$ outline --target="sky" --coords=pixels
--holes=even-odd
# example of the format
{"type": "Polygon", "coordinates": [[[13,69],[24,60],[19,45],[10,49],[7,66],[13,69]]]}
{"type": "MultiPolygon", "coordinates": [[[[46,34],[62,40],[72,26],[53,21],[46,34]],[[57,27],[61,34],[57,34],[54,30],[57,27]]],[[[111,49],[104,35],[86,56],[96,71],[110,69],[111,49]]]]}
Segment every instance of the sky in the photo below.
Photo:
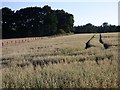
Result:
{"type": "Polygon", "coordinates": [[[88,2],[87,0],[79,2],[77,0],[69,1],[71,0],[64,2],[64,1],[59,2],[59,0],[56,3],[55,0],[51,1],[52,2],[45,0],[44,1],[43,3],[43,0],[39,1],[38,0],[36,1],[30,0],[25,2],[25,0],[24,1],[20,0],[22,1],[16,0],[18,1],[13,0],[11,3],[10,0],[5,0],[3,1],[2,2],[2,7],[8,7],[13,10],[18,10],[22,8],[31,7],[37,6],[38,7],[44,7],[42,6],[47,5],[51,6],[52,9],[55,10],[59,9],[60,10],[62,9],[67,12],[74,15],[74,26],[83,25],[88,24],[86,23],[90,23],[94,25],[99,26],[103,24],[101,23],[108,22],[108,24],[117,25],[118,25],[118,1],[116,0],[117,1],[113,0],[110,0],[105,2],[105,0],[104,1],[100,0],[100,1],[98,0],[97,2],[94,0],[88,2]]]}

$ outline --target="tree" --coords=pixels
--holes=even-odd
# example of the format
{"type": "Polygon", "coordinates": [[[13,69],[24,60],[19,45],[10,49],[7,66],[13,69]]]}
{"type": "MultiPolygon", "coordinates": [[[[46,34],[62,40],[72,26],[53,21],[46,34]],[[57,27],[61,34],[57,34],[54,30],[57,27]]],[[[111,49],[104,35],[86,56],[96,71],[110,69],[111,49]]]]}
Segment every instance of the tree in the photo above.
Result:
{"type": "Polygon", "coordinates": [[[109,30],[109,26],[107,22],[104,22],[103,24],[103,28],[104,32],[108,32],[109,30]]]}
{"type": "Polygon", "coordinates": [[[102,27],[107,27],[108,25],[107,21],[106,23],[105,21],[102,25],[104,26],[102,27]]]}
{"type": "Polygon", "coordinates": [[[84,26],[85,30],[84,28],[85,32],[95,33],[96,32],[96,28],[90,23],[89,23],[84,26]]]}
{"type": "Polygon", "coordinates": [[[17,20],[16,19],[17,26],[17,30],[20,37],[22,36],[22,37],[37,36],[42,36],[43,35],[43,31],[44,25],[43,27],[44,19],[44,13],[42,8],[38,7],[29,7],[27,8],[21,9],[16,12],[16,16],[17,20]]]}
{"type": "Polygon", "coordinates": [[[119,26],[112,25],[108,25],[108,24],[109,23],[105,22],[100,26],[95,26],[90,23],[86,24],[87,25],[77,26],[73,27],[74,23],[74,16],[72,14],[68,13],[63,10],[52,10],[50,6],[46,5],[43,8],[39,7],[29,7],[20,9],[15,12],[10,9],[6,7],[5,7],[1,9],[0,10],[2,12],[2,16],[3,16],[0,21],[0,24],[2,24],[2,26],[0,26],[1,29],[2,27],[2,38],[6,38],[23,37],[46,36],[69,33],[73,32],[76,33],[92,33],[99,32],[97,33],[110,32],[119,32],[119,26]]]}
{"type": "Polygon", "coordinates": [[[14,11],[13,11],[10,9],[6,7],[2,8],[2,17],[3,15],[2,20],[2,38],[10,38],[15,36],[15,32],[16,32],[13,27],[14,23],[13,14],[14,16],[14,11]]]}
{"type": "Polygon", "coordinates": [[[63,32],[69,33],[73,31],[73,27],[74,19],[73,15],[71,14],[66,13],[64,10],[56,10],[55,13],[56,11],[57,20],[58,18],[58,23],[57,27],[58,27],[58,32],[61,32],[59,30],[62,29],[65,31],[63,32]]]}
{"type": "Polygon", "coordinates": [[[44,24],[43,22],[44,28],[44,35],[53,35],[57,33],[57,27],[58,21],[56,16],[55,11],[51,10],[52,9],[48,6],[44,6],[43,9],[43,10],[45,14],[44,19],[44,24]]]}
{"type": "Polygon", "coordinates": [[[97,28],[93,25],[90,23],[87,24],[82,26],[75,27],[76,31],[75,29],[75,33],[93,33],[97,32],[97,28]]]}
{"type": "Polygon", "coordinates": [[[116,29],[117,32],[120,32],[120,25],[118,25],[116,29]]]}

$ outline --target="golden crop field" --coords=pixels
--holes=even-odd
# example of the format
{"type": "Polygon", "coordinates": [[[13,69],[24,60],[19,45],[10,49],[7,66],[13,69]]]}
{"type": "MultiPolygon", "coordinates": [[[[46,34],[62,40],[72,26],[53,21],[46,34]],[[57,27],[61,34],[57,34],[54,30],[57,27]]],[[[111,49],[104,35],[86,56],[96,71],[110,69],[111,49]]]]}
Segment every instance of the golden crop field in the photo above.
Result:
{"type": "MultiPolygon", "coordinates": [[[[105,49],[101,43],[99,41],[99,34],[96,34],[92,40],[89,43],[93,45],[89,48],[85,49],[85,43],[94,35],[92,34],[78,34],[65,36],[51,37],[46,37],[42,39],[32,40],[31,42],[27,42],[16,44],[9,44],[0,48],[2,48],[2,58],[0,62],[2,66],[0,70],[2,73],[2,88],[118,88],[120,84],[118,78],[119,78],[118,73],[119,72],[118,65],[118,33],[103,33],[105,34],[100,34],[102,35],[102,39],[106,44],[110,45],[109,48],[105,49]]],[[[8,40],[9,41],[13,39],[8,40]]]]}

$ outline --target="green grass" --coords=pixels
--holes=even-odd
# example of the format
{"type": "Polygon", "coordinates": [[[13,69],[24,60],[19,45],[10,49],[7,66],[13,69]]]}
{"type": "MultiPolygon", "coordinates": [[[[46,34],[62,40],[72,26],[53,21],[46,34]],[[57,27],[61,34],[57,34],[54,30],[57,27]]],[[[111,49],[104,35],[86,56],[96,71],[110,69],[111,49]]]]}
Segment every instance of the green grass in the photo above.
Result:
{"type": "Polygon", "coordinates": [[[18,45],[17,46],[13,45],[2,47],[3,56],[2,57],[2,69],[0,69],[2,72],[2,88],[94,88],[92,87],[99,88],[115,88],[119,87],[118,76],[118,46],[114,46],[114,45],[118,45],[118,34],[116,33],[108,33],[104,34],[101,34],[104,36],[103,41],[107,43],[112,45],[110,48],[106,49],[99,43],[99,35],[97,35],[92,39],[90,43],[96,46],[87,49],[83,49],[85,48],[85,44],[93,34],[81,34],[65,36],[54,37],[45,39],[39,39],[33,42],[26,43],[18,45]],[[95,61],[98,60],[99,66],[95,61]],[[109,36],[109,38],[105,37],[109,36]]]}

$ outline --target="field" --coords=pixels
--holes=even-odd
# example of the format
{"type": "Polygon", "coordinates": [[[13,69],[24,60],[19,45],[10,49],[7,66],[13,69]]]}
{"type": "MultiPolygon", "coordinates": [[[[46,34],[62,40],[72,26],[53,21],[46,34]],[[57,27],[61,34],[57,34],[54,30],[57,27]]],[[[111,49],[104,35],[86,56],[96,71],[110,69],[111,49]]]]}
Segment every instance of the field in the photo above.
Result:
{"type": "Polygon", "coordinates": [[[99,41],[99,34],[96,34],[95,36],[90,42],[93,46],[89,48],[85,49],[85,43],[94,35],[92,34],[80,34],[64,36],[52,37],[45,37],[37,39],[31,38],[28,39],[31,41],[27,41],[22,39],[13,39],[3,40],[4,42],[2,47],[2,58],[0,62],[2,66],[0,70],[2,73],[2,88],[118,88],[120,84],[118,78],[118,33],[103,33],[102,36],[103,41],[109,45],[110,45],[110,47],[106,49],[103,46],[99,41]]]}

